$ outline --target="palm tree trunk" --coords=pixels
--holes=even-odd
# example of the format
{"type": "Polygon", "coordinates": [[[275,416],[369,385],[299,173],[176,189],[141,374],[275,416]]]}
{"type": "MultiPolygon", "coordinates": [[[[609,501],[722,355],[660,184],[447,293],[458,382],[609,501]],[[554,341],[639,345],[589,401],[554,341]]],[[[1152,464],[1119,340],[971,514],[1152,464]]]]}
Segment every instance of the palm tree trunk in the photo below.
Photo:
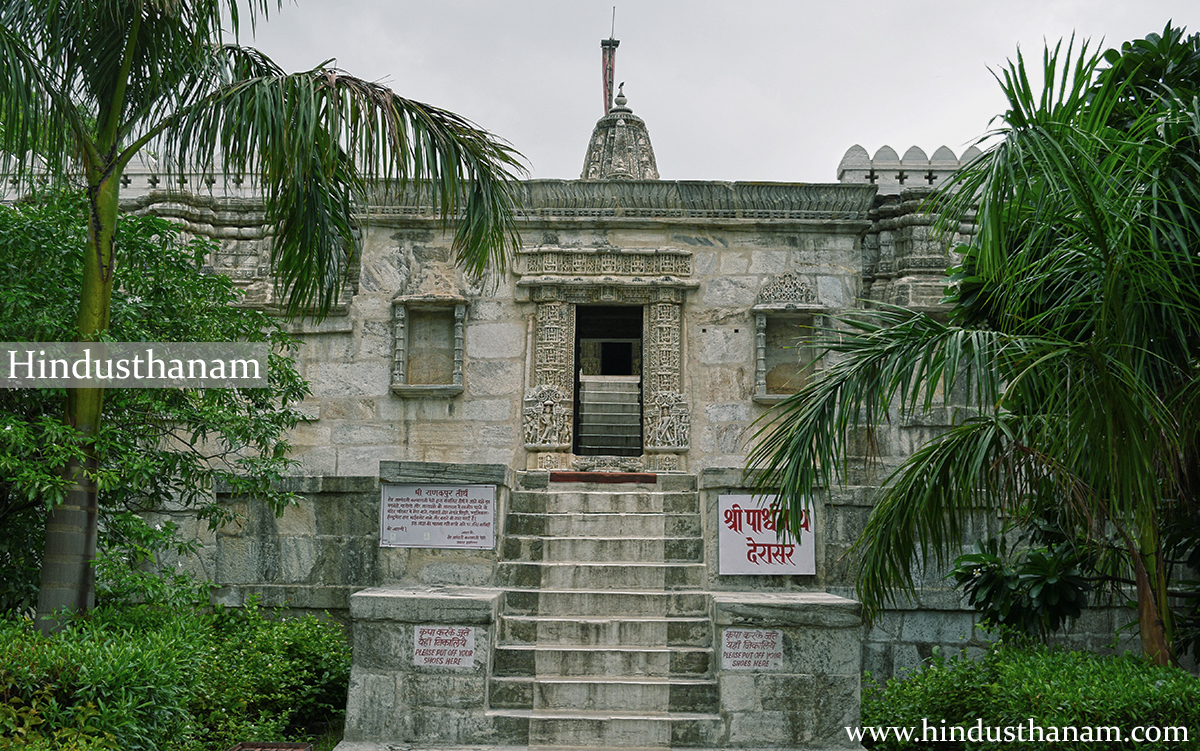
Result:
{"type": "Polygon", "coordinates": [[[95,479],[96,462],[93,456],[83,462],[72,459],[65,470],[69,484],[65,502],[51,510],[47,515],[45,545],[37,607],[37,628],[46,635],[61,627],[57,614],[63,611],[78,612],[89,609],[94,605],[94,575],[92,565],[96,550],[97,528],[97,497],[95,479]]]}
{"type": "MultiPolygon", "coordinates": [[[[98,500],[96,442],[100,432],[104,390],[97,388],[68,389],[65,420],[77,431],[84,459],[71,459],[65,469],[68,485],[65,501],[47,514],[46,538],[37,610],[37,628],[47,635],[59,627],[54,614],[65,609],[76,613],[94,606],[94,573],[92,565],[96,554],[98,529],[98,500]]],[[[94,341],[108,329],[113,279],[114,243],[121,172],[117,170],[102,177],[96,176],[89,190],[88,210],[89,234],[83,272],[83,286],[77,323],[77,341],[94,341]]]]}
{"type": "Polygon", "coordinates": [[[1158,539],[1157,528],[1147,524],[1141,536],[1141,549],[1135,549],[1130,545],[1130,554],[1134,567],[1140,637],[1144,656],[1157,665],[1169,665],[1174,661],[1169,626],[1170,612],[1166,605],[1166,593],[1165,578],[1158,562],[1158,539]]]}

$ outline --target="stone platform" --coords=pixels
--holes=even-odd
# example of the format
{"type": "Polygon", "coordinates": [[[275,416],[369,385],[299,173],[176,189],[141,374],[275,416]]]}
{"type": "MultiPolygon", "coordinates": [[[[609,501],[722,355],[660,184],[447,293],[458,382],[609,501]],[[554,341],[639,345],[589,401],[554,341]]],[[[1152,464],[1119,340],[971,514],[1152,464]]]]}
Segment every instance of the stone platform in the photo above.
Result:
{"type": "Polygon", "coordinates": [[[657,484],[546,483],[539,488],[514,488],[506,506],[493,587],[379,587],[353,594],[354,658],[343,751],[421,748],[652,749],[826,749],[851,747],[842,728],[858,724],[861,651],[859,604],[821,592],[729,592],[708,588],[700,507],[693,477],[676,476],[657,484]],[[738,664],[723,653],[725,630],[766,634],[779,645],[771,660],[756,665],[738,664]],[[470,637],[472,656],[451,666],[429,662],[417,645],[422,634],[470,637]]]}

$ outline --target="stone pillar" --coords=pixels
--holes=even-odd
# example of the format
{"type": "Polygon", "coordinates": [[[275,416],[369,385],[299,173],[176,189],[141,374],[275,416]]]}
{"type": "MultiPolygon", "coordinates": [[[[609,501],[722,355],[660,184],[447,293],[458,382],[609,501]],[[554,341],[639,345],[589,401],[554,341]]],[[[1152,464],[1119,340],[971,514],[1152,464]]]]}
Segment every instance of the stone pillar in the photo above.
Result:
{"type": "Polygon", "coordinates": [[[572,422],[573,417],[575,310],[574,305],[557,299],[538,301],[536,319],[534,372],[531,379],[533,385],[526,390],[523,411],[523,429],[525,448],[530,451],[528,469],[549,469],[568,468],[573,436],[572,422]]]}
{"type": "Polygon", "coordinates": [[[644,441],[647,469],[662,472],[681,471],[685,469],[683,455],[690,447],[690,407],[682,389],[682,295],[678,290],[660,289],[658,301],[647,306],[644,321],[643,393],[644,441]]]}

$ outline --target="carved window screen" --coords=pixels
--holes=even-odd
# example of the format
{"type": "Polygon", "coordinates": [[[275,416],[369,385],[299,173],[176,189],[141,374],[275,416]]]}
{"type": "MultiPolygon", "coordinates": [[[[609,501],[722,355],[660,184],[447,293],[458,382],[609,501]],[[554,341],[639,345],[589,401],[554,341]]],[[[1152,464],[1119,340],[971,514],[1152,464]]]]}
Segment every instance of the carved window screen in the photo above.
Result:
{"type": "Polygon", "coordinates": [[[463,393],[463,350],[466,300],[462,298],[421,298],[393,298],[393,355],[391,385],[392,392],[402,397],[454,396],[463,393]]]}

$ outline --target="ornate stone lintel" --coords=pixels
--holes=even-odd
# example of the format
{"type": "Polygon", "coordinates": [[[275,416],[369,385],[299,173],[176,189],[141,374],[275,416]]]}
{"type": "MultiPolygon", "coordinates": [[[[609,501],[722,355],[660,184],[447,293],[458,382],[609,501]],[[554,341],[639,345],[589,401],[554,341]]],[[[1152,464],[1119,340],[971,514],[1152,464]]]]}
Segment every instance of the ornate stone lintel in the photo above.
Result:
{"type": "Polygon", "coordinates": [[[645,411],[645,451],[650,452],[682,452],[688,450],[690,443],[690,410],[688,402],[682,394],[670,392],[657,392],[649,402],[645,411]]]}

